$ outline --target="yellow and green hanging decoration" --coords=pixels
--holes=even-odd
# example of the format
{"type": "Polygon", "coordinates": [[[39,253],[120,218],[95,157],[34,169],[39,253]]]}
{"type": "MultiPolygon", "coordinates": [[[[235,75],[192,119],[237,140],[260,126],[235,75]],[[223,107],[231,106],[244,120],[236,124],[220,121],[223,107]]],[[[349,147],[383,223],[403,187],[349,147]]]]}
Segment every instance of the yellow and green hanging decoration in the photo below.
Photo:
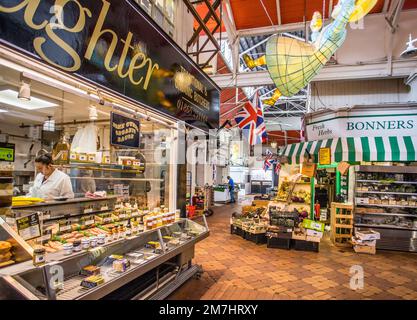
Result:
{"type": "Polygon", "coordinates": [[[330,24],[323,28],[322,15],[316,11],[313,16],[310,26],[312,31],[311,42],[306,42],[291,38],[279,35],[274,35],[268,40],[266,48],[266,55],[254,60],[247,55],[242,56],[247,66],[252,69],[258,66],[266,65],[270,75],[276,86],[276,89],[272,97],[262,102],[270,105],[274,105],[281,95],[288,97],[295,95],[309,83],[316,76],[337,50],[345,41],[347,32],[346,29],[348,23],[357,21],[364,17],[376,4],[378,0],[340,0],[338,4],[334,9],[332,13],[333,20],[330,24]]]}

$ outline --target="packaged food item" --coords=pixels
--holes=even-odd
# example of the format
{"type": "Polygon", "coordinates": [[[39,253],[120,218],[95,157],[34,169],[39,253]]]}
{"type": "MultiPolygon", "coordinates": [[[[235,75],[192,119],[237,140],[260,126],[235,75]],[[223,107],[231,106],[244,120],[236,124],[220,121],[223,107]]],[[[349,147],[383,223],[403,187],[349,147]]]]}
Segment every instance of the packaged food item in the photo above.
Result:
{"type": "Polygon", "coordinates": [[[73,243],[73,251],[76,252],[80,252],[82,249],[81,240],[75,240],[73,243]]]}
{"type": "Polygon", "coordinates": [[[99,236],[98,234],[97,240],[97,244],[99,245],[103,245],[105,244],[106,234],[100,234],[99,236]]]}
{"type": "Polygon", "coordinates": [[[82,249],[84,250],[88,250],[90,247],[90,240],[86,238],[85,238],[81,240],[82,249]]]}
{"type": "Polygon", "coordinates": [[[81,275],[88,276],[99,275],[101,271],[99,267],[93,265],[89,265],[84,267],[83,267],[80,272],[81,275]]]}
{"type": "Polygon", "coordinates": [[[125,272],[130,266],[130,261],[124,258],[122,259],[121,259],[113,261],[113,270],[119,272],[125,272]]]}
{"type": "Polygon", "coordinates": [[[41,266],[45,264],[46,260],[46,250],[43,248],[35,248],[33,252],[33,265],[36,266],[41,266]]]}
{"type": "Polygon", "coordinates": [[[63,246],[65,256],[66,255],[71,255],[73,252],[73,243],[65,243],[63,246]]]}
{"type": "Polygon", "coordinates": [[[90,247],[93,248],[97,246],[97,237],[93,237],[95,236],[91,237],[90,238],[90,247]]]}
{"type": "Polygon", "coordinates": [[[96,287],[99,285],[104,283],[104,279],[102,275],[93,275],[82,280],[81,285],[83,287],[88,289],[96,287]]]}

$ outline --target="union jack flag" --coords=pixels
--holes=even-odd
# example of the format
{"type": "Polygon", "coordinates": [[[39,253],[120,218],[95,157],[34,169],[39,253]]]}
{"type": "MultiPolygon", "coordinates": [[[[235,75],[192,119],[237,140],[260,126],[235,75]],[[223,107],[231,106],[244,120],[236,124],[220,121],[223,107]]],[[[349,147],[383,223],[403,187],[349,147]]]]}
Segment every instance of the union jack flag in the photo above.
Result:
{"type": "Polygon", "coordinates": [[[276,175],[279,175],[281,169],[281,165],[279,161],[278,160],[276,164],[275,171],[276,175]]]}
{"type": "Polygon", "coordinates": [[[265,158],[263,167],[264,171],[266,171],[271,167],[274,162],[274,160],[272,158],[273,154],[272,153],[268,148],[266,151],[266,156],[265,158]]]}
{"type": "Polygon", "coordinates": [[[247,137],[250,145],[260,144],[258,143],[266,142],[267,136],[263,113],[258,94],[256,92],[253,103],[249,102],[245,104],[240,112],[235,116],[235,120],[239,128],[243,129],[243,134],[247,137]]]}

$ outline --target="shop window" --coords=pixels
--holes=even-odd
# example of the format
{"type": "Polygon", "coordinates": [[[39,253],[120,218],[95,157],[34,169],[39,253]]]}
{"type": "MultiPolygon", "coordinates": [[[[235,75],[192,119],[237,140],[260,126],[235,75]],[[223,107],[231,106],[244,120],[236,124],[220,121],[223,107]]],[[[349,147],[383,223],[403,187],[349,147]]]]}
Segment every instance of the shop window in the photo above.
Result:
{"type": "Polygon", "coordinates": [[[175,35],[174,34],[174,27],[175,5],[175,0],[135,0],[141,7],[143,9],[153,18],[153,20],[171,36],[175,35]]]}

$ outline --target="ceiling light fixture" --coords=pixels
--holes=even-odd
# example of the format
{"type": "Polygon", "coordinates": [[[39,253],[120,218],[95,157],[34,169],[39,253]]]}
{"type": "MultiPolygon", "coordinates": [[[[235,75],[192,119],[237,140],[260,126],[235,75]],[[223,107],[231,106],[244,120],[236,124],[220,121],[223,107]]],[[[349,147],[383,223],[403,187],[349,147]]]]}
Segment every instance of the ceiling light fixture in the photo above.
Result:
{"type": "Polygon", "coordinates": [[[276,147],[277,149],[277,142],[271,142],[271,147],[275,149],[276,147]]]}
{"type": "Polygon", "coordinates": [[[25,101],[30,101],[31,99],[31,95],[30,80],[26,78],[24,78],[21,74],[20,81],[20,85],[18,95],[18,99],[25,101]]]}
{"type": "Polygon", "coordinates": [[[2,109],[1,110],[0,108],[0,113],[5,113],[9,111],[2,109]]]}
{"type": "MultiPolygon", "coordinates": [[[[20,88],[18,93],[15,89],[6,89],[0,90],[0,103],[28,110],[33,110],[52,107],[57,107],[58,105],[50,102],[43,99],[34,97],[30,97],[30,87],[29,90],[29,99],[31,100],[21,98],[21,92],[20,88]]],[[[27,96],[27,91],[23,93],[23,97],[27,96]]]]}
{"type": "Polygon", "coordinates": [[[410,58],[416,56],[417,56],[417,47],[414,46],[415,41],[417,44],[417,38],[413,40],[412,37],[411,33],[409,36],[409,42],[405,43],[407,44],[407,46],[406,50],[402,52],[400,56],[403,58],[410,58]]]}

